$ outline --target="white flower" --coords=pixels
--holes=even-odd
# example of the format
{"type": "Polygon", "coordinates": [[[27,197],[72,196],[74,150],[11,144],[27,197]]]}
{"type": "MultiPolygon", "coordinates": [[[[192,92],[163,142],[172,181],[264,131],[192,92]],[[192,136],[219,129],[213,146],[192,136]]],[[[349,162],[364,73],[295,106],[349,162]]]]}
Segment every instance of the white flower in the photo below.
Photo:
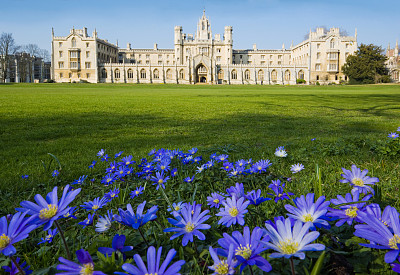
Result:
{"type": "Polygon", "coordinates": [[[293,174],[296,173],[297,173],[304,169],[304,165],[300,163],[296,163],[298,164],[295,164],[291,166],[291,170],[293,174]]]}

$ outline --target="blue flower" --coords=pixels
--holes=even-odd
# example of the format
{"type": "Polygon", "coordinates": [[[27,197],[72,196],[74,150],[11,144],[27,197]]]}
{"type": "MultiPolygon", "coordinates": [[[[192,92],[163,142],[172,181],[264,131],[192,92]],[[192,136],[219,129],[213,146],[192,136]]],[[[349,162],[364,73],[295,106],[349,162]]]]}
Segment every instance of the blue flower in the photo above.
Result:
{"type": "Polygon", "coordinates": [[[76,213],[76,207],[71,207],[68,212],[63,215],[62,218],[70,218],[77,219],[77,217],[73,215],[74,213],[75,211],[76,213]]]}
{"type": "Polygon", "coordinates": [[[119,153],[115,154],[115,158],[116,158],[120,157],[123,153],[125,151],[120,151],[119,153]]]}
{"type": "Polygon", "coordinates": [[[33,217],[25,218],[26,213],[19,213],[14,214],[8,224],[7,218],[8,217],[4,216],[0,218],[0,252],[6,256],[12,256],[16,253],[16,249],[13,245],[18,242],[28,237],[28,234],[33,230],[37,228],[36,224],[32,223],[33,217]]]}
{"type": "Polygon", "coordinates": [[[103,149],[101,149],[97,154],[97,156],[101,157],[105,154],[105,150],[103,149]]]}
{"type": "Polygon", "coordinates": [[[255,265],[265,272],[269,272],[272,268],[270,264],[266,259],[259,255],[261,253],[267,249],[265,242],[269,241],[269,236],[267,235],[265,230],[258,227],[255,227],[251,233],[247,225],[243,230],[243,235],[238,231],[234,231],[231,235],[224,233],[222,238],[218,240],[218,244],[223,248],[218,250],[218,254],[226,257],[228,256],[230,246],[233,245],[235,256],[238,261],[238,265],[241,265],[240,272],[248,265],[255,265]]]}
{"type": "Polygon", "coordinates": [[[29,177],[29,175],[22,175],[21,178],[24,179],[28,179],[29,177]]]}
{"type": "Polygon", "coordinates": [[[139,186],[139,187],[130,193],[131,197],[131,199],[136,198],[134,197],[138,196],[143,193],[144,189],[142,186],[139,186]]]}
{"type": "Polygon", "coordinates": [[[87,177],[87,175],[82,175],[84,176],[78,177],[80,178],[76,180],[71,183],[72,184],[79,184],[79,185],[83,184],[87,177]]]}
{"type": "Polygon", "coordinates": [[[398,138],[399,136],[400,135],[394,132],[390,132],[392,133],[388,134],[388,137],[394,139],[398,138]]]}
{"type": "Polygon", "coordinates": [[[245,198],[249,200],[250,204],[257,206],[258,205],[265,201],[270,200],[272,199],[268,198],[261,197],[261,189],[256,190],[258,191],[253,190],[248,193],[245,197],[245,198]]]}
{"type": "Polygon", "coordinates": [[[285,149],[284,150],[284,146],[281,146],[276,149],[274,154],[276,155],[274,156],[281,157],[286,157],[287,155],[287,153],[285,149]]]}
{"type": "Polygon", "coordinates": [[[200,230],[205,230],[211,228],[211,226],[207,224],[202,224],[210,218],[210,216],[205,214],[209,213],[209,209],[201,212],[201,205],[199,205],[194,202],[192,206],[190,203],[183,206],[180,212],[173,212],[174,216],[174,219],[168,218],[169,223],[177,227],[168,228],[164,229],[164,232],[178,232],[171,236],[170,241],[184,234],[182,241],[182,245],[185,246],[187,245],[189,241],[193,243],[193,236],[195,236],[200,240],[205,240],[205,236],[200,230]]]}
{"type": "Polygon", "coordinates": [[[271,182],[273,183],[268,186],[270,187],[275,194],[269,193],[266,194],[276,197],[274,198],[275,202],[278,202],[280,200],[290,199],[289,196],[290,195],[294,195],[294,193],[284,191],[285,183],[282,183],[281,185],[281,181],[279,179],[271,182]]]}
{"type": "Polygon", "coordinates": [[[173,209],[171,209],[171,207],[170,207],[166,210],[172,214],[175,211],[179,213],[184,205],[186,205],[182,202],[177,202],[179,203],[173,203],[172,206],[173,209]]]}
{"type": "Polygon", "coordinates": [[[163,263],[161,265],[161,259],[162,247],[159,248],[156,255],[156,249],[152,246],[150,246],[147,251],[147,268],[139,254],[134,255],[134,259],[137,267],[131,264],[127,263],[122,265],[122,269],[129,273],[117,272],[113,274],[121,274],[142,275],[147,274],[170,275],[177,275],[182,266],[185,262],[184,260],[180,260],[174,263],[168,267],[172,260],[176,254],[176,252],[174,249],[170,249],[163,263]]]}
{"type": "Polygon", "coordinates": [[[195,177],[194,175],[191,177],[187,177],[183,179],[185,182],[190,183],[194,181],[195,177]]]}
{"type": "Polygon", "coordinates": [[[145,201],[137,207],[136,214],[135,213],[132,208],[131,204],[127,204],[127,209],[125,212],[123,209],[119,208],[119,216],[117,215],[114,216],[115,220],[123,224],[130,226],[135,229],[137,229],[148,222],[157,218],[156,214],[155,214],[158,210],[158,206],[154,206],[150,208],[146,214],[143,213],[144,207],[146,203],[146,201],[145,201]]]}
{"type": "Polygon", "coordinates": [[[83,221],[78,223],[78,224],[83,225],[83,229],[87,227],[85,226],[91,226],[93,224],[93,220],[95,213],[91,214],[88,214],[88,217],[83,221]]]}
{"type": "Polygon", "coordinates": [[[327,212],[330,202],[325,200],[325,196],[320,196],[314,204],[314,193],[310,193],[306,195],[306,199],[303,194],[301,197],[294,199],[295,207],[289,204],[285,205],[286,210],[291,213],[288,216],[300,221],[304,222],[311,222],[315,226],[319,227],[324,226],[322,227],[329,228],[329,223],[322,218],[327,212]]]}
{"type": "Polygon", "coordinates": [[[57,266],[57,270],[63,271],[67,271],[66,272],[60,273],[56,273],[59,274],[78,275],[82,274],[99,275],[106,275],[106,274],[100,271],[94,271],[94,264],[92,259],[89,253],[83,249],[79,249],[81,250],[76,251],[76,254],[77,258],[81,264],[78,264],[62,257],[59,257],[59,261],[62,263],[57,266]]]}
{"type": "Polygon", "coordinates": [[[244,189],[243,184],[244,183],[236,183],[235,186],[232,186],[227,189],[226,190],[227,194],[228,192],[229,196],[231,196],[235,195],[237,199],[244,197],[245,197],[244,189]]]}
{"type": "Polygon", "coordinates": [[[109,154],[106,154],[101,157],[101,161],[104,162],[108,161],[110,158],[108,155],[109,154]]]}
{"type": "Polygon", "coordinates": [[[291,222],[289,218],[284,223],[280,220],[276,221],[276,229],[269,224],[265,224],[272,242],[266,242],[267,247],[276,251],[278,251],[269,255],[272,258],[278,258],[282,257],[289,258],[293,256],[303,259],[305,258],[305,253],[302,251],[320,251],[325,249],[325,245],[316,243],[310,244],[310,243],[317,239],[320,233],[316,231],[309,232],[310,227],[312,227],[312,223],[308,222],[304,224],[300,221],[296,221],[293,227],[291,222]]]}
{"type": "Polygon", "coordinates": [[[125,254],[123,253],[129,251],[133,250],[133,246],[124,246],[125,241],[126,239],[125,235],[122,235],[116,234],[113,239],[112,242],[112,246],[111,248],[105,247],[99,247],[98,250],[101,253],[108,256],[111,256],[113,252],[119,252],[124,255],[124,260],[125,258],[125,254]]]}
{"type": "Polygon", "coordinates": [[[368,194],[366,193],[370,192],[374,195],[374,191],[373,188],[368,185],[373,185],[378,182],[379,182],[379,179],[375,177],[371,178],[367,176],[368,170],[364,169],[366,170],[361,171],[361,169],[356,167],[356,165],[352,165],[351,167],[351,171],[343,168],[342,169],[344,173],[340,175],[345,179],[339,181],[342,183],[350,183],[350,184],[353,188],[353,190],[357,190],[361,193],[368,194]]]}
{"type": "Polygon", "coordinates": [[[189,150],[188,149],[189,154],[193,155],[199,150],[197,148],[193,148],[189,150]]]}
{"type": "Polygon", "coordinates": [[[59,175],[59,171],[58,170],[54,170],[52,173],[52,177],[57,177],[59,175]]]}
{"type": "MultiPolygon", "coordinates": [[[[385,225],[390,227],[391,226],[390,215],[392,210],[391,208],[393,207],[389,206],[386,206],[383,212],[382,212],[380,207],[379,204],[374,203],[365,207],[364,211],[362,212],[368,213],[366,214],[374,216],[377,218],[385,225]]],[[[364,227],[369,228],[369,226],[367,225],[357,225],[358,228],[364,227]]],[[[362,216],[358,216],[359,220],[363,223],[362,216]]]]}
{"type": "Polygon", "coordinates": [[[225,197],[224,197],[219,193],[215,192],[210,195],[212,196],[208,196],[207,199],[208,204],[212,209],[212,207],[219,208],[221,204],[225,201],[225,197]]]}
{"type": "MultiPolygon", "coordinates": [[[[20,272],[17,267],[14,263],[15,262],[11,261],[11,268],[7,266],[2,266],[2,267],[5,271],[11,275],[16,275],[20,274],[20,272]]],[[[20,265],[20,260],[21,260],[18,256],[15,261],[16,261],[19,266],[21,267],[24,272],[25,275],[31,274],[34,271],[30,270],[29,271],[30,266],[28,266],[26,262],[24,262],[21,264],[20,265]]]]}
{"type": "Polygon", "coordinates": [[[261,173],[266,171],[268,167],[272,165],[273,164],[269,161],[271,160],[261,160],[252,165],[252,167],[250,169],[251,172],[254,173],[261,173]]]}
{"type": "Polygon", "coordinates": [[[114,190],[110,190],[109,192],[104,195],[104,198],[108,200],[109,201],[113,200],[115,198],[119,196],[117,195],[121,192],[120,191],[118,188],[114,188],[114,190]]]}
{"type": "Polygon", "coordinates": [[[111,224],[114,219],[113,220],[113,215],[112,210],[107,210],[107,215],[101,216],[99,216],[98,222],[97,222],[95,231],[98,232],[104,232],[108,231],[111,227],[111,224]]]}
{"type": "Polygon", "coordinates": [[[156,172],[156,176],[152,176],[151,179],[154,182],[153,185],[157,185],[156,190],[158,190],[160,186],[164,189],[165,189],[165,185],[164,184],[169,178],[169,176],[164,177],[164,173],[162,172],[156,172]]]}
{"type": "MultiPolygon", "coordinates": [[[[274,221],[270,220],[265,221],[265,227],[268,224],[272,226],[276,231],[277,229],[276,222],[279,220],[284,223],[285,223],[285,217],[281,216],[277,216],[279,217],[274,217],[274,221]]],[[[296,221],[296,220],[290,217],[288,219],[290,220],[291,224],[292,228],[293,227],[296,221]]]]}
{"type": "Polygon", "coordinates": [[[88,168],[92,169],[93,167],[94,169],[95,164],[96,166],[97,161],[92,161],[92,162],[91,166],[90,164],[88,168]]]}
{"type": "Polygon", "coordinates": [[[171,170],[171,177],[175,177],[178,173],[177,168],[173,168],[175,169],[171,170]]]}
{"type": "Polygon", "coordinates": [[[116,161],[114,161],[110,163],[108,168],[106,170],[107,173],[113,173],[115,172],[117,168],[117,164],[116,161]]]}
{"type": "Polygon", "coordinates": [[[39,244],[46,243],[44,242],[51,243],[54,237],[58,232],[57,228],[53,229],[52,231],[52,229],[48,230],[48,234],[44,237],[46,238],[41,238],[41,242],[37,243],[39,244]]]}
{"type": "Polygon", "coordinates": [[[104,197],[100,198],[99,196],[92,201],[86,202],[85,201],[83,205],[79,205],[83,208],[88,211],[92,211],[90,210],[96,211],[99,209],[100,209],[108,203],[108,200],[104,197]]]}
{"type": "Polygon", "coordinates": [[[239,223],[240,225],[244,225],[245,221],[244,220],[244,214],[248,212],[247,207],[250,203],[249,201],[243,201],[246,199],[243,197],[237,200],[235,195],[233,195],[232,198],[227,198],[226,202],[223,202],[224,207],[222,208],[220,212],[215,215],[223,217],[219,220],[218,224],[223,224],[228,227],[229,227],[233,224],[239,223]]]}
{"type": "Polygon", "coordinates": [[[205,163],[205,165],[209,168],[213,167],[215,163],[214,160],[211,160],[205,163]]]}
{"type": "Polygon", "coordinates": [[[101,183],[106,184],[112,184],[115,180],[114,174],[110,173],[108,174],[104,177],[102,179],[101,183]]]}
{"type": "Polygon", "coordinates": [[[44,230],[48,230],[52,226],[53,222],[68,213],[70,209],[68,206],[75,198],[80,192],[81,188],[69,192],[69,185],[66,185],[63,191],[62,197],[58,201],[57,188],[58,187],[54,187],[53,191],[47,194],[46,201],[40,194],[36,194],[34,198],[37,204],[29,201],[24,201],[19,204],[23,207],[15,209],[18,211],[25,212],[29,212],[28,214],[33,216],[33,223],[37,223],[39,225],[45,224],[44,230]]]}
{"type": "Polygon", "coordinates": [[[379,249],[390,249],[385,255],[385,263],[392,263],[398,257],[400,249],[400,225],[399,214],[393,206],[388,209],[389,212],[390,226],[386,225],[380,220],[376,217],[367,213],[359,212],[360,219],[368,225],[367,229],[364,225],[356,225],[354,235],[368,240],[372,243],[368,244],[360,244],[363,246],[379,249]]]}
{"type": "Polygon", "coordinates": [[[225,154],[222,154],[218,156],[217,155],[215,159],[219,162],[223,162],[227,160],[229,156],[225,154]]]}
{"type": "Polygon", "coordinates": [[[233,169],[234,167],[232,163],[228,162],[224,162],[221,168],[222,169],[226,171],[229,171],[233,169]]]}
{"type": "Polygon", "coordinates": [[[299,163],[292,165],[290,170],[291,170],[293,174],[296,173],[297,173],[304,169],[304,165],[300,163],[299,163]]]}
{"type": "Polygon", "coordinates": [[[235,167],[244,167],[242,168],[246,167],[247,163],[247,161],[243,159],[240,160],[239,160],[235,163],[235,167]]]}
{"type": "MultiPolygon", "coordinates": [[[[358,190],[352,190],[351,193],[347,193],[344,198],[340,195],[337,195],[337,199],[331,199],[331,203],[335,205],[348,204],[346,205],[340,206],[340,209],[329,208],[329,212],[325,215],[331,217],[341,219],[334,225],[339,227],[346,222],[350,225],[352,224],[353,220],[360,222],[358,216],[359,212],[363,210],[365,203],[354,203],[360,201],[359,196],[360,194],[358,190]]],[[[361,201],[368,201],[373,195],[366,195],[361,201]]]]}
{"type": "Polygon", "coordinates": [[[208,267],[210,269],[214,271],[213,275],[230,275],[235,273],[235,268],[237,264],[237,260],[234,260],[234,246],[235,245],[231,244],[228,251],[226,260],[221,260],[218,256],[215,250],[210,246],[209,248],[209,252],[214,262],[214,264],[213,265],[208,267]]]}
{"type": "Polygon", "coordinates": [[[114,176],[120,179],[120,178],[124,178],[122,177],[126,176],[127,172],[127,168],[124,166],[119,166],[117,170],[115,171],[114,176]]]}

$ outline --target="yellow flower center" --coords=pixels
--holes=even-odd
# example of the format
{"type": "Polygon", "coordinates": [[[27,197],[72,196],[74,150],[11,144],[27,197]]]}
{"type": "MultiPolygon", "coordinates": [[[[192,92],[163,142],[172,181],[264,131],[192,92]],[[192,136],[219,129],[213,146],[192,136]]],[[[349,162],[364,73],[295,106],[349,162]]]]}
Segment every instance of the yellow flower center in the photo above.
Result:
{"type": "Polygon", "coordinates": [[[158,182],[160,184],[162,184],[163,183],[163,179],[159,179],[158,182]]]}
{"type": "Polygon", "coordinates": [[[177,211],[181,209],[180,208],[179,206],[175,206],[175,208],[173,208],[177,211]]]}
{"type": "Polygon", "coordinates": [[[248,259],[249,259],[252,254],[251,244],[247,244],[244,248],[241,244],[240,247],[236,249],[235,254],[240,256],[247,260],[248,259]]]}
{"type": "Polygon", "coordinates": [[[63,216],[66,218],[70,216],[70,213],[67,213],[63,216]]]}
{"type": "Polygon", "coordinates": [[[113,179],[109,178],[106,178],[108,179],[105,181],[109,182],[113,179]]]}
{"type": "Polygon", "coordinates": [[[57,206],[52,204],[48,204],[47,208],[43,208],[39,213],[39,218],[42,219],[50,219],[56,215],[58,210],[58,208],[57,206]]]}
{"type": "Polygon", "coordinates": [[[260,166],[258,166],[258,170],[262,170],[262,167],[260,166]]]}
{"type": "Polygon", "coordinates": [[[282,253],[287,254],[292,254],[297,253],[299,244],[298,243],[293,241],[294,240],[288,240],[284,241],[280,241],[280,242],[278,246],[282,253]]]}
{"type": "Polygon", "coordinates": [[[47,235],[45,239],[48,240],[49,240],[54,236],[50,234],[51,235],[47,235]]]}
{"type": "Polygon", "coordinates": [[[228,274],[229,270],[229,268],[228,264],[226,260],[221,260],[219,264],[215,266],[215,271],[217,274],[224,275],[228,274]]]}
{"type": "Polygon", "coordinates": [[[345,214],[349,217],[353,218],[357,217],[357,212],[358,208],[356,207],[351,207],[345,210],[345,214]]]}
{"type": "Polygon", "coordinates": [[[124,171],[122,170],[120,170],[120,174],[123,174],[124,171]]]}
{"type": "Polygon", "coordinates": [[[353,178],[351,182],[356,186],[360,186],[360,187],[364,186],[364,183],[362,179],[360,178],[353,178]]]}
{"type": "Polygon", "coordinates": [[[82,275],[92,275],[94,272],[94,265],[91,263],[87,263],[86,265],[85,263],[81,269],[79,274],[82,275]]]}
{"type": "Polygon", "coordinates": [[[135,192],[137,196],[140,192],[138,191],[137,191],[135,192]]]}
{"type": "Polygon", "coordinates": [[[232,208],[228,210],[230,211],[228,211],[229,213],[232,217],[236,217],[239,213],[238,209],[235,207],[232,208]]]}
{"type": "Polygon", "coordinates": [[[399,249],[397,244],[399,244],[400,242],[400,236],[399,236],[395,234],[394,235],[390,240],[389,238],[389,244],[390,248],[398,250],[399,249]]]}
{"type": "Polygon", "coordinates": [[[99,206],[98,205],[94,205],[93,204],[92,209],[95,210],[99,209],[99,206]]]}
{"type": "Polygon", "coordinates": [[[195,226],[193,223],[189,222],[188,222],[185,227],[186,232],[192,232],[194,230],[195,226]]]}
{"type": "Polygon", "coordinates": [[[311,214],[305,214],[307,215],[303,215],[304,222],[313,222],[314,220],[314,219],[311,214]]]}
{"type": "Polygon", "coordinates": [[[11,241],[11,239],[7,236],[4,234],[3,233],[0,237],[0,250],[2,250],[6,247],[8,246],[11,241]]]}
{"type": "Polygon", "coordinates": [[[115,197],[115,194],[111,194],[111,197],[115,197]]]}
{"type": "Polygon", "coordinates": [[[151,273],[147,273],[144,275],[158,275],[158,273],[153,273],[155,274],[151,273]]]}
{"type": "Polygon", "coordinates": [[[214,199],[213,202],[217,204],[221,201],[218,199],[214,199]]]}
{"type": "Polygon", "coordinates": [[[161,169],[164,170],[165,168],[165,166],[161,166],[161,169]]]}

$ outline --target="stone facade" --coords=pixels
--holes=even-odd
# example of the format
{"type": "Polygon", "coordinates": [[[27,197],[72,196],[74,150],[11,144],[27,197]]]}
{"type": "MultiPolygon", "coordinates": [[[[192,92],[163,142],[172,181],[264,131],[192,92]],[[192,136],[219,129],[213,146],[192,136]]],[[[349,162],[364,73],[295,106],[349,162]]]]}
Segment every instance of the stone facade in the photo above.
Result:
{"type": "Polygon", "coordinates": [[[268,50],[258,49],[254,44],[252,49],[238,50],[233,48],[233,29],[230,25],[225,27],[223,35],[217,33],[213,36],[209,20],[204,13],[198,22],[196,34],[184,34],[181,26],[175,26],[174,31],[174,49],[159,49],[156,43],[152,49],[133,49],[129,43],[125,49],[119,47],[97,37],[96,30],[90,38],[86,29],[80,30],[72,29],[68,37],[53,37],[52,47],[53,77],[57,82],[67,82],[83,80],[95,83],[99,82],[112,83],[166,83],[189,84],[203,83],[216,84],[296,84],[298,79],[304,80],[306,84],[324,83],[338,83],[342,80],[346,80],[341,70],[347,56],[357,51],[357,34],[353,37],[341,34],[339,28],[332,28],[328,30],[317,28],[316,32],[310,32],[307,39],[295,46],[291,45],[287,50],[284,45],[278,50],[268,50]],[[90,69],[84,65],[89,61],[90,69]],[[103,52],[98,51],[103,48],[103,52]]]}
{"type": "MultiPolygon", "coordinates": [[[[5,79],[6,83],[17,83],[26,82],[24,83],[45,82],[51,78],[51,62],[45,62],[42,58],[34,56],[24,52],[21,52],[11,55],[10,54],[6,60],[7,64],[6,68],[7,67],[5,79]]],[[[2,71],[1,67],[3,63],[3,60],[0,64],[0,79],[3,79],[2,71]]]]}
{"type": "Polygon", "coordinates": [[[390,77],[392,82],[396,83],[400,83],[400,57],[398,41],[397,41],[394,49],[391,49],[389,44],[387,49],[386,52],[387,59],[386,63],[387,69],[388,67],[390,77]]]}

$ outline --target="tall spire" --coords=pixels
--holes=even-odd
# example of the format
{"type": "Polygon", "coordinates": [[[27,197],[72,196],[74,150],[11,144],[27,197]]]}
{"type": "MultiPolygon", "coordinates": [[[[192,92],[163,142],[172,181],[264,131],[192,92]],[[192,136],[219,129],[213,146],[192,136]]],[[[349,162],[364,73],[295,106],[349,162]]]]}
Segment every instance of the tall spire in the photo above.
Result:
{"type": "Polygon", "coordinates": [[[398,42],[398,38],[396,41],[396,47],[398,50],[399,47],[398,42]]]}

